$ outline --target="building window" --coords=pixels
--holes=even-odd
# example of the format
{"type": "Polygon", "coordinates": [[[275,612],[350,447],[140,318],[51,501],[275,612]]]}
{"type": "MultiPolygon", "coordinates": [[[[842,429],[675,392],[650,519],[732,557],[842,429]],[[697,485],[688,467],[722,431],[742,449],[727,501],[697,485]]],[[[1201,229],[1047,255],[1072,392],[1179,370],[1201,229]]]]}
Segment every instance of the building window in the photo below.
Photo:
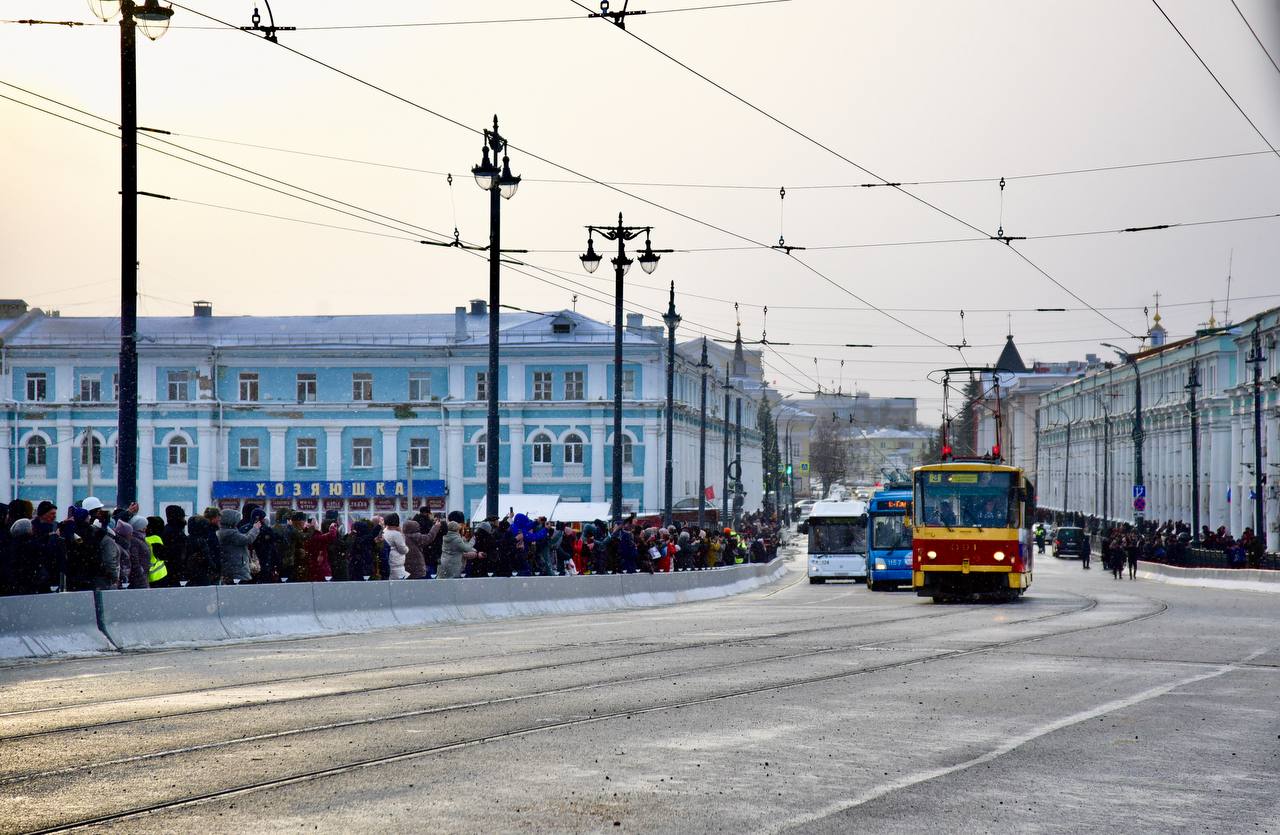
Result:
{"type": "Polygon", "coordinates": [[[584,399],[584,373],[581,371],[570,371],[565,373],[565,400],[580,400],[584,399]]]}
{"type": "Polygon", "coordinates": [[[47,460],[47,443],[43,437],[39,436],[34,436],[28,440],[26,447],[26,465],[29,467],[41,467],[46,466],[47,460]]]}
{"type": "Polygon", "coordinates": [[[183,466],[188,464],[189,447],[185,439],[178,437],[174,437],[170,442],[168,446],[168,464],[172,466],[183,466]]]}
{"type": "Polygon", "coordinates": [[[413,402],[422,402],[430,400],[431,394],[431,377],[430,373],[424,372],[410,372],[409,379],[408,399],[413,402]]]}
{"type": "Polygon", "coordinates": [[[372,438],[355,438],[352,442],[352,466],[355,468],[369,468],[373,466],[373,442],[372,438]]]}
{"type": "Polygon", "coordinates": [[[411,438],[409,442],[409,462],[412,467],[422,469],[430,468],[431,464],[430,455],[430,442],[428,438],[411,438]]]}
{"type": "Polygon", "coordinates": [[[368,402],[373,400],[373,383],[372,374],[368,372],[355,372],[352,376],[352,397],[353,401],[361,401],[368,402]]]}
{"type": "Polygon", "coordinates": [[[564,463],[571,465],[579,465],[583,464],[584,458],[584,443],[582,437],[575,433],[571,433],[565,438],[564,453],[564,463]]]}
{"type": "MultiPolygon", "coordinates": [[[[120,398],[119,373],[112,373],[112,401],[119,402],[120,398]]],[[[136,382],[135,384],[135,396],[136,394],[136,382]]]]}
{"type": "Polygon", "coordinates": [[[186,401],[190,399],[189,388],[188,371],[171,371],[167,372],[167,399],[170,401],[186,401]]]}
{"type": "Polygon", "coordinates": [[[241,372],[239,375],[239,400],[246,402],[256,402],[259,398],[259,375],[255,372],[241,372]]]}
{"type": "Polygon", "coordinates": [[[636,371],[633,369],[624,369],[623,374],[623,394],[625,398],[630,398],[634,399],[636,396],[636,371]]]}
{"type": "Polygon", "coordinates": [[[296,394],[298,403],[314,403],[317,399],[317,374],[305,372],[296,374],[296,394]]]}
{"type": "Polygon", "coordinates": [[[476,400],[486,400],[488,396],[488,380],[487,371],[476,372],[475,378],[476,382],[476,400]]]}
{"type": "Polygon", "coordinates": [[[535,465],[550,465],[552,461],[552,443],[550,437],[544,433],[539,432],[532,440],[532,460],[535,465]]]}
{"type": "Polygon", "coordinates": [[[316,469],[318,465],[318,450],[317,439],[309,437],[299,437],[296,442],[296,468],[301,469],[316,469]]]}
{"type": "Polygon", "coordinates": [[[256,469],[260,467],[259,442],[257,438],[241,438],[239,442],[239,467],[242,469],[256,469]]]}
{"type": "Polygon", "coordinates": [[[82,402],[100,402],[102,399],[101,386],[101,378],[97,375],[81,375],[79,382],[79,400],[82,402]]]}
{"type": "Polygon", "coordinates": [[[101,466],[101,453],[102,451],[101,442],[96,436],[90,435],[81,442],[81,462],[82,466],[87,466],[91,464],[94,466],[101,466]]]}
{"type": "Polygon", "coordinates": [[[533,400],[538,401],[548,401],[552,399],[552,372],[540,371],[533,372],[533,400]]]}
{"type": "Polygon", "coordinates": [[[624,435],[622,441],[622,460],[624,464],[630,465],[634,463],[634,445],[632,439],[628,436],[624,435]]]}
{"type": "Polygon", "coordinates": [[[47,374],[43,372],[28,372],[26,375],[26,401],[45,401],[47,398],[47,374]]]}
{"type": "Polygon", "coordinates": [[[476,461],[478,465],[484,465],[487,460],[487,435],[481,433],[476,442],[476,461]]]}

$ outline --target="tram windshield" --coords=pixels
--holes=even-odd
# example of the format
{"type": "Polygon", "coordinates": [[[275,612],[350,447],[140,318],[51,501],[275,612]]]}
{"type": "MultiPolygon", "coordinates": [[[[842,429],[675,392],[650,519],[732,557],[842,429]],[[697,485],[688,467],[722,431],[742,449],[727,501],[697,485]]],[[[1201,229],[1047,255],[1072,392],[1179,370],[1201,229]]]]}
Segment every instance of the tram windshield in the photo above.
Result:
{"type": "Polygon", "coordinates": [[[871,546],[873,550],[898,550],[911,548],[912,542],[911,529],[906,524],[906,517],[900,513],[893,515],[872,515],[872,539],[871,546]]]}
{"type": "Polygon", "coordinates": [[[1013,474],[1005,472],[957,471],[924,471],[916,474],[916,525],[928,527],[963,527],[1000,528],[1015,527],[1018,523],[1017,492],[1014,488],[1013,474]]]}
{"type": "Polygon", "coordinates": [[[809,554],[865,554],[867,550],[867,521],[865,516],[852,518],[827,518],[816,520],[811,517],[809,524],[809,554]]]}

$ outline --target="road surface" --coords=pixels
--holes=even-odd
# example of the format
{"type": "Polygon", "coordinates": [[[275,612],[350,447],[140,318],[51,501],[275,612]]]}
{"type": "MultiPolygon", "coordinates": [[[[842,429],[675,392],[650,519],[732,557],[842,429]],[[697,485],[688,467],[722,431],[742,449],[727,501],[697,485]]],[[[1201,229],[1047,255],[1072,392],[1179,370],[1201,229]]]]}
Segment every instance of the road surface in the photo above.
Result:
{"type": "Polygon", "coordinates": [[[870,593],[862,585],[806,583],[801,552],[784,581],[732,599],[683,606],[17,665],[0,669],[0,829],[7,832],[75,827],[112,832],[491,832],[495,831],[792,832],[1279,832],[1280,820],[1280,596],[1114,580],[1103,571],[1041,557],[1029,597],[1013,605],[936,605],[907,593],[870,593]]]}

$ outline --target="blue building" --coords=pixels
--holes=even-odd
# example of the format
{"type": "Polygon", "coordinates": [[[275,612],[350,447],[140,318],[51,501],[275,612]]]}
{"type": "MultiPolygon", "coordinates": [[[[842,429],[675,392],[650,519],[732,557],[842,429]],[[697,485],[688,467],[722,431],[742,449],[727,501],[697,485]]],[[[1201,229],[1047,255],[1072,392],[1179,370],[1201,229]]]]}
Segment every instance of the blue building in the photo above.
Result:
{"type": "MultiPolygon", "coordinates": [[[[216,317],[208,303],[196,302],[193,316],[139,318],[139,504],[150,515],[173,503],[194,512],[215,503],[232,506],[249,499],[306,510],[337,509],[347,514],[407,507],[412,502],[468,512],[484,496],[485,416],[488,312],[483,301],[447,314],[340,316],[216,317]]],[[[114,501],[118,318],[58,317],[14,301],[0,310],[5,405],[0,416],[0,498],[52,499],[62,508],[93,493],[110,506],[114,501]]],[[[612,475],[613,326],[562,310],[554,313],[504,312],[501,317],[501,492],[555,494],[564,502],[608,501],[612,475]]],[[[666,333],[633,313],[627,320],[624,341],[624,508],[646,513],[660,510],[664,472],[666,333]]],[[[757,403],[764,398],[758,355],[710,343],[713,372],[707,475],[719,501],[722,454],[723,369],[728,365],[743,406],[743,465],[747,511],[761,505],[760,438],[756,430],[757,403]]],[[[697,500],[697,472],[700,339],[678,346],[673,489],[677,502],[697,500]]]]}

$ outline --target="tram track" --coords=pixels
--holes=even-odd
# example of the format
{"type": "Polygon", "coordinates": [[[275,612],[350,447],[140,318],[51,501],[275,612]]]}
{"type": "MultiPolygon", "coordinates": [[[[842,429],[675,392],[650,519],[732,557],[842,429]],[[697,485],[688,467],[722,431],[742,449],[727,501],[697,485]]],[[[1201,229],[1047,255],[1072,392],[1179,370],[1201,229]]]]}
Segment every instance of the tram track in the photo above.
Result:
{"type": "MultiPolygon", "coordinates": [[[[976,606],[913,616],[772,632],[756,635],[699,642],[653,645],[647,649],[589,658],[529,665],[371,687],[350,688],[323,693],[266,699],[247,700],[238,703],[44,729],[0,736],[0,744],[64,733],[82,733],[123,725],[306,701],[455,683],[498,676],[534,672],[604,662],[619,661],[683,650],[716,649],[841,630],[873,628],[946,617],[955,617],[974,611],[976,606]]],[[[171,691],[0,714],[0,720],[46,713],[96,709],[181,696],[206,695],[390,671],[419,668],[422,662],[409,663],[263,680],[184,691],[171,691]]],[[[568,649],[583,649],[628,642],[624,639],[541,648],[515,654],[540,654],[568,649]]],[[[462,659],[467,662],[510,657],[504,654],[489,654],[462,659]]],[[[818,617],[801,621],[829,621],[830,617],[818,617]]],[[[1097,605],[1095,601],[1080,612],[1097,605]]]]}
{"type": "MultiPolygon", "coordinates": [[[[47,827],[36,832],[62,832],[115,823],[157,813],[326,778],[370,768],[448,752],[489,743],[629,717],[708,704],[731,699],[843,680],[901,668],[955,659],[1087,631],[1123,626],[1160,616],[1169,608],[1164,601],[1140,598],[1156,605],[1147,611],[1125,618],[1002,641],[993,641],[966,648],[932,653],[926,656],[759,686],[739,688],[690,699],[677,700],[649,706],[536,724],[528,726],[307,771],[279,778],[255,781],[47,827]]],[[[1097,607],[1098,601],[1085,595],[1073,595],[1085,599],[1085,606],[1017,621],[1023,624],[1078,614],[1097,607]]],[[[797,658],[835,650],[825,649],[792,654],[797,658]]],[[[603,686],[600,682],[582,686],[603,686]]]]}

